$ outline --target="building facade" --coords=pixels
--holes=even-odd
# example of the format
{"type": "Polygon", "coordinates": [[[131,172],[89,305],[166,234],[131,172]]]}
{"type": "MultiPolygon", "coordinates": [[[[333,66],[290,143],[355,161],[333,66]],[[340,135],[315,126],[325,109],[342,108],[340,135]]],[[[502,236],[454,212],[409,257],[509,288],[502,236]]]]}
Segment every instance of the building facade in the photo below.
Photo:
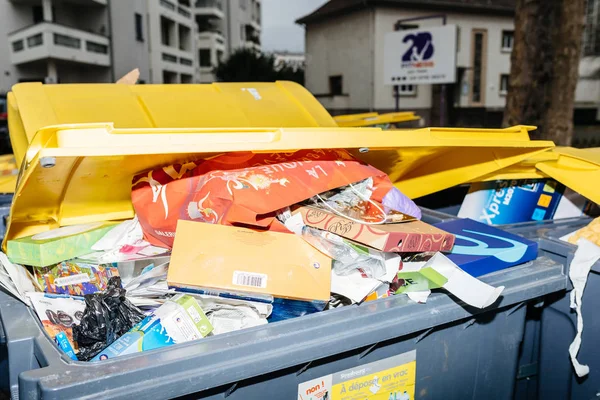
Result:
{"type": "Polygon", "coordinates": [[[78,82],[82,81],[103,82],[111,80],[111,47],[108,2],[104,0],[67,1],[49,0],[30,1],[22,0],[0,0],[0,77],[0,92],[7,92],[14,83],[25,81],[66,82],[78,82]]]}
{"type": "Polygon", "coordinates": [[[251,48],[261,51],[260,37],[261,31],[261,0],[193,0],[197,32],[197,60],[199,68],[200,82],[214,82],[213,68],[226,58],[238,48],[251,48]]]}
{"type": "Polygon", "coordinates": [[[0,0],[0,55],[0,93],[6,93],[16,82],[37,81],[52,83],[99,82],[112,82],[135,68],[140,68],[140,83],[192,83],[213,81],[212,67],[236,48],[245,47],[260,49],[261,5],[260,0],[0,0]]]}
{"type": "MultiPolygon", "coordinates": [[[[440,26],[444,21],[457,26],[456,82],[441,89],[441,85],[398,85],[400,109],[416,110],[425,120],[427,124],[439,124],[441,96],[445,97],[452,118],[445,123],[452,125],[496,126],[500,124],[507,94],[514,29],[514,1],[506,0],[496,2],[480,1],[432,0],[425,2],[402,0],[381,2],[332,0],[311,14],[296,21],[306,26],[306,51],[307,63],[305,75],[307,88],[334,114],[374,110],[382,112],[393,111],[396,106],[394,86],[384,84],[383,57],[385,35],[397,29],[412,29],[440,26]]],[[[597,69],[590,66],[587,75],[582,75],[577,92],[577,107],[595,114],[600,104],[600,91],[589,89],[600,83],[597,69]]],[[[589,58],[583,58],[582,65],[589,65],[589,58]]],[[[599,0],[588,0],[593,3],[599,0]]]]}

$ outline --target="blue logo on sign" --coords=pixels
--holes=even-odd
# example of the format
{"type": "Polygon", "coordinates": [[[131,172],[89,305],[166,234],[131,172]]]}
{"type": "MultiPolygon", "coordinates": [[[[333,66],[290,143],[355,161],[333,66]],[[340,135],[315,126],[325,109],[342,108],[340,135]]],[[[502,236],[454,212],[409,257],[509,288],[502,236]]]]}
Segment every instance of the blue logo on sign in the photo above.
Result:
{"type": "Polygon", "coordinates": [[[503,237],[464,229],[463,232],[475,235],[479,235],[503,241],[512,245],[511,247],[503,248],[490,248],[488,244],[474,238],[456,234],[456,238],[475,244],[475,246],[463,246],[455,244],[452,250],[452,254],[470,255],[479,256],[493,256],[507,263],[513,263],[519,261],[525,254],[527,250],[527,245],[521,242],[503,237]]]}
{"type": "Polygon", "coordinates": [[[428,32],[421,32],[414,34],[410,34],[404,37],[403,43],[411,42],[411,46],[407,50],[402,57],[402,62],[419,62],[428,60],[434,55],[434,47],[432,41],[432,35],[428,32]]]}

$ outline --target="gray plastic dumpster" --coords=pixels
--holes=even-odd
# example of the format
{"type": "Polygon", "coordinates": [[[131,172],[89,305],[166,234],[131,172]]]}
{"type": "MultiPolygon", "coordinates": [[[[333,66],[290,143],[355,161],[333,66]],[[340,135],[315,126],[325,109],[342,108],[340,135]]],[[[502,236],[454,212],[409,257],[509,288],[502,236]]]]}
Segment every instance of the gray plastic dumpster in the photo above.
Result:
{"type": "MultiPolygon", "coordinates": [[[[551,294],[538,303],[530,303],[528,307],[523,341],[519,358],[519,365],[516,376],[515,399],[588,399],[597,398],[600,393],[600,349],[596,345],[600,332],[600,318],[597,311],[600,306],[600,262],[592,267],[584,293],[582,310],[584,321],[582,344],[578,358],[581,363],[590,365],[590,375],[580,379],[575,374],[569,358],[568,348],[576,334],[576,314],[570,310],[569,291],[573,288],[569,281],[567,291],[551,294]]],[[[555,261],[569,266],[576,246],[563,242],[559,238],[588,224],[592,218],[580,217],[551,221],[531,222],[501,226],[503,229],[539,242],[546,255],[555,261]]],[[[457,218],[453,215],[437,210],[423,209],[423,220],[433,224],[457,218]]]]}
{"type": "Polygon", "coordinates": [[[61,353],[43,330],[33,310],[6,294],[0,292],[0,313],[9,359],[10,388],[13,398],[28,399],[111,398],[174,398],[182,396],[206,399],[264,399],[266,392],[271,399],[298,399],[298,385],[310,380],[412,351],[416,351],[416,397],[426,399],[449,398],[477,398],[512,399],[520,344],[523,338],[526,304],[566,288],[564,265],[546,257],[543,248],[537,261],[484,276],[483,280],[495,286],[504,285],[505,290],[497,303],[485,310],[472,309],[443,293],[434,293],[425,305],[413,303],[404,296],[396,296],[357,306],[352,306],[178,345],[96,363],[74,362],[61,353]]]}
{"type": "MultiPolygon", "coordinates": [[[[535,388],[528,388],[528,392],[536,391],[538,399],[588,399],[597,398],[600,393],[600,349],[597,345],[600,334],[600,316],[598,312],[600,305],[600,263],[596,263],[591,269],[583,296],[582,310],[584,322],[584,329],[582,335],[582,343],[578,358],[581,363],[589,365],[591,371],[587,377],[579,378],[575,374],[569,358],[568,348],[576,333],[576,314],[570,309],[569,292],[573,287],[568,282],[568,291],[553,294],[546,297],[537,317],[539,321],[539,335],[523,342],[531,351],[531,359],[527,368],[537,381],[535,388]]],[[[564,262],[568,266],[577,247],[558,239],[563,236],[588,224],[592,220],[586,217],[538,223],[517,224],[503,227],[510,231],[541,242],[548,251],[548,255],[558,262],[564,262]]]]}

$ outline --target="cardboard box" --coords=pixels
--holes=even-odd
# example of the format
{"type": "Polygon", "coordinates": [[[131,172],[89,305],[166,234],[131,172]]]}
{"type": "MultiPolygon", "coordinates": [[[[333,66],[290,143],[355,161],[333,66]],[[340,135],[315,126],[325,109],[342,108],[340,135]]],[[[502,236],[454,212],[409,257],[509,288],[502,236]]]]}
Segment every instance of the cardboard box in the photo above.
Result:
{"type": "Polygon", "coordinates": [[[93,358],[91,361],[97,361],[124,355],[146,351],[198,339],[205,337],[212,332],[213,328],[198,303],[191,295],[177,295],[158,308],[153,315],[147,317],[93,358]]]}
{"type": "Polygon", "coordinates": [[[585,198],[565,188],[565,186],[551,179],[544,179],[540,180],[519,180],[492,182],[480,182],[472,184],[458,212],[458,218],[470,218],[491,225],[497,225],[533,221],[549,220],[557,218],[577,217],[583,215],[585,209],[588,202],[585,198]]]}
{"type": "Polygon", "coordinates": [[[28,237],[11,240],[7,241],[7,256],[14,263],[31,266],[42,267],[57,264],[63,261],[72,259],[92,252],[92,246],[110,230],[116,225],[113,223],[93,223],[89,224],[63,227],[28,237]]]}
{"type": "Polygon", "coordinates": [[[537,243],[488,225],[469,219],[460,219],[453,221],[440,223],[436,226],[456,235],[456,241],[452,251],[445,255],[466,272],[475,277],[521,264],[536,259],[538,252],[537,243]]]}
{"type": "Polygon", "coordinates": [[[331,259],[312,247],[297,235],[267,231],[256,231],[244,228],[180,220],[177,226],[176,235],[167,280],[170,287],[189,289],[211,289],[236,293],[262,294],[282,298],[311,301],[315,300],[328,301],[330,297],[331,273],[331,259]]]}
{"type": "Polygon", "coordinates": [[[436,251],[449,251],[454,243],[454,235],[418,220],[403,223],[376,225],[364,225],[319,209],[307,206],[297,208],[293,213],[300,213],[306,225],[328,231],[343,237],[385,252],[413,252],[436,251]]]}

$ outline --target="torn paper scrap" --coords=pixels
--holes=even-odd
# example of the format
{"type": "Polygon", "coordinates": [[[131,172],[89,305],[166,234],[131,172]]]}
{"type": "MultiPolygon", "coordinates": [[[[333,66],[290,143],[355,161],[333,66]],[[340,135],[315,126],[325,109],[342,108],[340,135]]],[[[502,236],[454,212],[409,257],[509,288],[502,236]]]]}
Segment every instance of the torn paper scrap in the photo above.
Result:
{"type": "Polygon", "coordinates": [[[4,253],[0,253],[0,272],[3,272],[0,276],[0,284],[16,297],[20,300],[29,305],[30,301],[26,294],[28,292],[35,292],[40,289],[33,277],[26,268],[20,265],[12,263],[4,253]]]}
{"type": "Polygon", "coordinates": [[[489,306],[497,300],[504,288],[503,286],[496,288],[489,285],[473,277],[462,270],[442,253],[436,253],[433,257],[426,262],[422,267],[416,263],[412,267],[405,264],[403,268],[398,274],[401,285],[396,293],[414,292],[423,291],[439,288],[444,288],[455,296],[469,305],[479,308],[484,308],[489,306]]]}
{"type": "Polygon", "coordinates": [[[473,277],[465,272],[443,254],[438,253],[425,265],[430,267],[448,280],[442,287],[469,305],[479,308],[485,308],[493,304],[498,298],[504,289],[504,286],[497,287],[493,287],[473,277]]]}
{"type": "Polygon", "coordinates": [[[583,327],[583,318],[581,310],[583,293],[587,282],[588,275],[592,267],[600,258],[600,247],[586,239],[579,239],[577,243],[578,247],[570,266],[569,273],[569,278],[573,285],[573,289],[570,294],[570,307],[576,310],[577,318],[577,332],[575,337],[569,348],[569,352],[572,363],[576,373],[580,377],[587,375],[590,368],[586,365],[582,365],[578,362],[577,357],[581,344],[583,327]]]}
{"type": "Polygon", "coordinates": [[[425,290],[423,291],[407,292],[408,297],[413,301],[417,303],[425,304],[428,298],[431,293],[431,290],[425,290]]]}
{"type": "Polygon", "coordinates": [[[376,279],[367,277],[357,270],[355,270],[351,273],[347,275],[337,275],[333,269],[331,272],[331,292],[344,296],[356,303],[360,302],[367,296],[378,288],[383,283],[376,279]]]}

